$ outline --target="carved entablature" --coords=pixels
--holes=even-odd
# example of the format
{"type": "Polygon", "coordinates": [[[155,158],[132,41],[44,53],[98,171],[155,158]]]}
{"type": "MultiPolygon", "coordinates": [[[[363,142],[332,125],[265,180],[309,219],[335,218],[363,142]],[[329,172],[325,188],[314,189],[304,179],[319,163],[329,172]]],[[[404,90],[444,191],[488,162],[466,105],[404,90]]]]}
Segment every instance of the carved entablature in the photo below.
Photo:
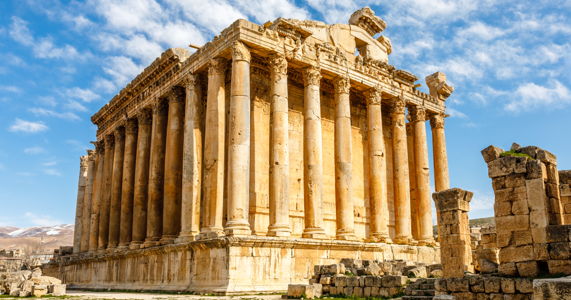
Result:
{"type": "Polygon", "coordinates": [[[356,11],[351,15],[349,20],[349,24],[358,26],[364,29],[368,33],[372,36],[383,31],[386,27],[386,23],[380,17],[376,16],[372,9],[368,7],[365,7],[356,11]]]}
{"type": "Polygon", "coordinates": [[[429,88],[431,96],[432,96],[440,100],[444,101],[451,95],[454,90],[453,86],[448,85],[446,81],[446,75],[441,72],[437,72],[431,75],[430,75],[425,78],[426,83],[429,88]]]}
{"type": "Polygon", "coordinates": [[[418,78],[413,74],[407,71],[403,70],[395,70],[393,74],[394,74],[394,79],[399,82],[410,86],[414,85],[414,82],[418,80],[418,78]]]}

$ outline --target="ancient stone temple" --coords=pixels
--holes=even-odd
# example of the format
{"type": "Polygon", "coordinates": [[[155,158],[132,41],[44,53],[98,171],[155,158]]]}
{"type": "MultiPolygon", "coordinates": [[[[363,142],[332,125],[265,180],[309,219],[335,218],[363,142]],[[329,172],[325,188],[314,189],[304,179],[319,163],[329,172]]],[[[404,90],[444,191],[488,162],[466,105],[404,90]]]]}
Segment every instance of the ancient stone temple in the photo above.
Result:
{"type": "Polygon", "coordinates": [[[289,283],[308,281],[315,264],[324,264],[344,258],[377,259],[401,259],[432,263],[439,261],[438,249],[433,237],[428,147],[432,144],[436,190],[449,189],[444,127],[445,101],[453,90],[441,72],[425,77],[430,94],[418,91],[417,76],[388,64],[388,57],[392,50],[390,39],[379,35],[387,26],[370,8],[364,8],[352,14],[348,24],[333,24],[280,18],[262,25],[240,19],[192,54],[183,49],[168,49],[91,118],[98,128],[95,149],[82,158],[78,194],[74,254],[61,260],[58,270],[71,287],[164,290],[180,290],[207,293],[232,293],[285,291],[289,283]],[[427,140],[426,121],[430,121],[433,143],[427,140]]]}

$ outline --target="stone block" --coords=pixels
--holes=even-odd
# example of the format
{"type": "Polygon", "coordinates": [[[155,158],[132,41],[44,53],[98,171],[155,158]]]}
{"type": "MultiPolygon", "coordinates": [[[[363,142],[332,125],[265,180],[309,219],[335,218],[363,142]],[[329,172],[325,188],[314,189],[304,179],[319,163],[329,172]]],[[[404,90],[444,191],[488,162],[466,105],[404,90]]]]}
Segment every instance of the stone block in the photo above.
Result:
{"type": "Polygon", "coordinates": [[[508,216],[512,215],[512,202],[508,201],[499,201],[497,200],[494,204],[494,213],[495,217],[499,217],[508,216]]]}
{"type": "Polygon", "coordinates": [[[516,264],[512,262],[508,263],[503,263],[499,264],[498,268],[498,272],[504,275],[511,276],[515,276],[518,274],[516,264]]]}
{"type": "Polygon", "coordinates": [[[371,287],[370,296],[372,297],[376,297],[380,296],[380,287],[374,286],[375,287],[371,287]]]}
{"type": "Polygon", "coordinates": [[[530,179],[543,178],[546,174],[545,170],[545,166],[541,161],[535,160],[528,160],[527,165],[527,170],[526,179],[530,179]]]}
{"type": "Polygon", "coordinates": [[[547,201],[545,186],[543,179],[532,179],[525,181],[525,185],[527,190],[527,197],[529,208],[533,211],[545,211],[546,207],[547,201]]]}
{"type": "Polygon", "coordinates": [[[499,258],[500,264],[507,262],[518,262],[534,260],[535,258],[533,245],[526,245],[524,246],[510,246],[500,249],[499,254],[499,258]]]}
{"type": "Polygon", "coordinates": [[[33,297],[41,297],[47,294],[48,292],[47,285],[35,285],[32,287],[32,291],[31,293],[33,297]]]}
{"type": "Polygon", "coordinates": [[[571,275],[571,260],[551,260],[547,261],[548,268],[548,272],[551,274],[560,274],[571,275]]]}
{"type": "Polygon", "coordinates": [[[496,223],[496,227],[503,231],[512,231],[525,230],[529,229],[529,215],[514,215],[512,216],[504,216],[495,218],[496,223]]]}
{"type": "Polygon", "coordinates": [[[352,296],[355,297],[363,297],[363,287],[356,287],[353,289],[353,293],[352,296]]]}
{"type": "Polygon", "coordinates": [[[495,277],[484,278],[485,293],[497,293],[500,291],[501,287],[501,278],[495,277]]]}
{"type": "Polygon", "coordinates": [[[408,271],[406,275],[410,278],[424,278],[428,277],[427,270],[428,269],[424,266],[418,266],[420,267],[416,267],[409,270],[408,271]]]}
{"type": "Polygon", "coordinates": [[[499,248],[503,248],[508,246],[512,244],[512,231],[502,232],[501,231],[497,233],[497,247],[499,248]]]}
{"type": "Polygon", "coordinates": [[[485,293],[484,278],[480,276],[471,276],[469,279],[470,289],[472,292],[477,293],[485,293]]]}
{"type": "Polygon", "coordinates": [[[62,296],[66,294],[66,284],[54,284],[50,286],[49,287],[49,293],[50,293],[54,296],[62,296]]]}
{"type": "Polygon", "coordinates": [[[479,271],[484,274],[487,274],[494,273],[498,272],[498,264],[490,260],[484,258],[480,258],[478,261],[479,265],[479,271]]]}
{"type": "Polygon", "coordinates": [[[532,234],[530,230],[525,230],[523,231],[514,231],[513,234],[513,242],[514,242],[516,246],[521,246],[528,245],[533,243],[532,234]]]}
{"type": "Polygon", "coordinates": [[[349,286],[348,286],[343,289],[343,295],[350,296],[353,294],[353,287],[349,286]]]}
{"type": "Polygon", "coordinates": [[[319,283],[323,285],[328,285],[332,284],[332,276],[326,275],[322,276],[321,276],[319,280],[319,283]]]}
{"type": "Polygon", "coordinates": [[[387,276],[383,276],[382,279],[382,286],[385,287],[401,287],[405,285],[407,281],[408,278],[405,276],[393,275],[389,275],[387,276]]]}
{"type": "Polygon", "coordinates": [[[31,278],[34,278],[42,276],[42,273],[41,268],[36,268],[34,269],[33,269],[31,274],[30,275],[31,278]]]}
{"type": "Polygon", "coordinates": [[[511,213],[514,215],[528,215],[530,211],[529,207],[528,206],[527,197],[523,199],[518,199],[513,202],[512,201],[511,209],[511,213]]]}
{"type": "Polygon", "coordinates": [[[341,264],[333,264],[331,265],[327,265],[321,266],[320,270],[320,274],[325,275],[329,275],[344,274],[345,272],[345,265],[341,264]]]}
{"type": "Polygon", "coordinates": [[[482,150],[481,149],[481,153],[485,162],[488,163],[499,158],[500,158],[500,154],[504,152],[504,150],[500,148],[491,145],[486,148],[482,150]]]}
{"type": "Polygon", "coordinates": [[[381,267],[376,263],[372,263],[365,267],[364,272],[367,275],[372,275],[379,276],[384,275],[384,273],[381,267]]]}
{"type": "Polygon", "coordinates": [[[537,261],[527,261],[523,262],[520,262],[516,263],[517,269],[519,276],[526,277],[535,277],[539,275],[540,274],[540,270],[539,265],[537,261]]]}
{"type": "Polygon", "coordinates": [[[466,292],[470,290],[469,285],[469,279],[465,277],[461,278],[449,278],[447,281],[447,285],[448,291],[455,292],[466,292]]]}
{"type": "Polygon", "coordinates": [[[504,156],[506,157],[501,157],[488,163],[488,174],[490,178],[494,178],[514,174],[521,174],[526,173],[527,169],[526,166],[528,158],[524,157],[504,156]]]}
{"type": "Polygon", "coordinates": [[[447,291],[447,279],[445,278],[440,278],[435,280],[435,290],[439,292],[443,292],[447,291]]]}
{"type": "Polygon", "coordinates": [[[347,277],[344,275],[335,275],[333,278],[334,285],[338,287],[343,287],[347,286],[347,283],[348,277],[347,277]]]}
{"type": "Polygon", "coordinates": [[[571,237],[571,225],[551,225],[546,227],[546,242],[550,243],[557,242],[568,242],[571,237]]]}
{"type": "Polygon", "coordinates": [[[301,284],[289,284],[288,287],[288,292],[287,294],[288,298],[301,298],[312,299],[321,297],[322,293],[322,284],[311,284],[307,285],[301,284]]]}
{"type": "Polygon", "coordinates": [[[450,189],[434,193],[432,195],[436,205],[437,209],[441,212],[454,210],[469,211],[469,203],[474,193],[457,188],[450,189]]]}
{"type": "Polygon", "coordinates": [[[514,279],[516,291],[520,293],[532,293],[533,291],[533,279],[527,278],[516,278],[514,279]]]}
{"type": "Polygon", "coordinates": [[[352,277],[347,277],[347,281],[346,286],[349,287],[358,287],[359,285],[359,277],[355,276],[350,276],[352,277]]]}
{"type": "Polygon", "coordinates": [[[548,246],[548,250],[550,259],[557,260],[562,260],[571,259],[571,243],[569,242],[563,242],[559,243],[549,243],[548,246]]]}
{"type": "Polygon", "coordinates": [[[559,299],[570,299],[571,291],[571,278],[565,277],[567,278],[545,279],[537,279],[533,281],[533,299],[536,300],[559,299]]]}
{"type": "Polygon", "coordinates": [[[433,300],[456,300],[456,297],[455,297],[451,295],[437,295],[433,297],[433,300]]]}
{"type": "Polygon", "coordinates": [[[501,289],[503,293],[507,293],[511,294],[515,293],[515,282],[513,278],[501,278],[501,289]]]}

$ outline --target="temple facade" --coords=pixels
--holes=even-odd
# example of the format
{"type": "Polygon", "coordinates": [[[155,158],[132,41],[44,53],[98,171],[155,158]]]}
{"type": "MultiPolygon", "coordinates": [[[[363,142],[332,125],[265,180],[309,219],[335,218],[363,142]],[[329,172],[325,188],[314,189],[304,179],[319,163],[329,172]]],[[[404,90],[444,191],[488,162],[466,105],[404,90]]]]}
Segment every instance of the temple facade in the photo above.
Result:
{"type": "Polygon", "coordinates": [[[315,264],[333,263],[342,258],[379,259],[404,259],[430,263],[439,262],[438,246],[433,237],[428,147],[432,145],[435,191],[449,189],[444,123],[446,98],[453,92],[444,74],[439,72],[426,77],[429,94],[418,91],[417,76],[389,65],[388,57],[392,50],[390,40],[380,34],[387,26],[370,8],[354,12],[347,25],[279,18],[262,26],[240,19],[193,53],[177,48],[167,50],[91,118],[97,129],[95,148],[82,157],[77,201],[74,254],[61,260],[53,272],[58,272],[68,285],[76,287],[186,291],[223,294],[284,291],[289,283],[302,282],[311,276],[315,264]],[[427,140],[427,120],[430,125],[432,141],[427,140]]]}

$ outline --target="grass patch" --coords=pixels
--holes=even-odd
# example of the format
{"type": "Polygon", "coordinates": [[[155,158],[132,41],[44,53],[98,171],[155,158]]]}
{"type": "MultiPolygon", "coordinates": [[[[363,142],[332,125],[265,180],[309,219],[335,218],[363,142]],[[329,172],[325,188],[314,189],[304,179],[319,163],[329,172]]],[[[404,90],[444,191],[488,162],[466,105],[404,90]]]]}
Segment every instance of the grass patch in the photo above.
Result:
{"type": "Polygon", "coordinates": [[[525,157],[530,159],[534,159],[529,155],[524,153],[519,153],[512,150],[508,151],[506,151],[500,154],[500,157],[505,157],[509,156],[514,157],[525,157]]]}

